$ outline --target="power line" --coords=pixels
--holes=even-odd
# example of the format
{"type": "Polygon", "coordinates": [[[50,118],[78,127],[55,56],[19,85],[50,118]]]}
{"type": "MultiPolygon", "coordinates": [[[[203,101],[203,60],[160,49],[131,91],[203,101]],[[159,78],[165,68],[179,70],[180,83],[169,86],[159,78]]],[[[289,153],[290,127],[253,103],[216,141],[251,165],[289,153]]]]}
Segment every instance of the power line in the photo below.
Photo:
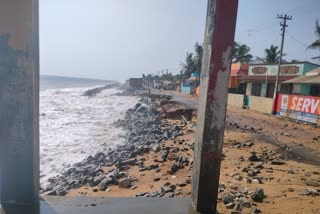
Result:
{"type": "MultiPolygon", "coordinates": [[[[320,10],[317,8],[319,7],[314,7],[313,5],[316,5],[314,4],[319,3],[318,0],[312,0],[314,1],[310,1],[307,3],[303,2],[303,3],[285,12],[285,14],[290,13],[294,15],[297,17],[308,15],[311,12],[320,10]],[[311,7],[309,6],[313,6],[311,7]]],[[[277,20],[276,18],[275,18],[268,21],[254,27],[253,28],[241,31],[242,32],[247,32],[249,37],[252,36],[253,36],[257,33],[260,33],[273,27],[277,20]]]]}
{"type": "Polygon", "coordinates": [[[291,33],[286,30],[286,32],[292,40],[296,41],[297,42],[303,46],[307,48],[309,47],[306,45],[305,44],[294,37],[293,37],[291,33]]]}
{"type": "Polygon", "coordinates": [[[274,45],[277,40],[279,39],[280,35],[281,34],[277,34],[276,38],[275,38],[271,44],[274,45]]]}

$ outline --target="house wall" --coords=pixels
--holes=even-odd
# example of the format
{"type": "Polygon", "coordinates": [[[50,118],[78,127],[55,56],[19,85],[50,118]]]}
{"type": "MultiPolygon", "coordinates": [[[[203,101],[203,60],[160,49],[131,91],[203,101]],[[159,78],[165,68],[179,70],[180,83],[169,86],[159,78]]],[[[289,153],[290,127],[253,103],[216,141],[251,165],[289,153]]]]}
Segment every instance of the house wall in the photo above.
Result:
{"type": "MultiPolygon", "coordinates": [[[[253,65],[249,66],[249,70],[248,74],[251,75],[255,76],[272,75],[277,75],[278,69],[278,65],[274,64],[275,65],[253,65]],[[265,70],[265,72],[260,72],[262,73],[253,72],[258,68],[266,69],[265,70]]],[[[285,64],[281,66],[281,69],[286,69],[287,71],[289,67],[297,67],[297,69],[293,72],[295,73],[288,73],[284,74],[282,73],[279,75],[284,76],[299,75],[303,75],[305,71],[304,64],[285,64]]],[[[308,63],[307,65],[309,65],[308,63]]]]}
{"type": "Polygon", "coordinates": [[[300,84],[301,89],[300,87],[301,94],[306,95],[310,95],[310,93],[311,85],[309,84],[300,84]]]}
{"type": "Polygon", "coordinates": [[[228,95],[228,99],[227,104],[229,105],[241,107],[243,106],[244,96],[245,95],[235,94],[229,93],[228,95]]]}
{"type": "Polygon", "coordinates": [[[292,93],[295,94],[308,95],[310,94],[310,90],[311,86],[310,84],[293,84],[293,88],[292,93]]]}
{"type": "Polygon", "coordinates": [[[183,93],[190,94],[190,88],[191,90],[190,86],[186,86],[182,85],[181,88],[181,92],[183,93]]]}
{"type": "Polygon", "coordinates": [[[251,110],[253,110],[264,113],[271,114],[273,109],[273,100],[272,98],[260,97],[254,96],[250,96],[250,104],[249,106],[251,110]]]}
{"type": "Polygon", "coordinates": [[[304,74],[310,71],[319,67],[319,66],[312,64],[306,63],[305,65],[304,63],[303,74],[304,74]]]}

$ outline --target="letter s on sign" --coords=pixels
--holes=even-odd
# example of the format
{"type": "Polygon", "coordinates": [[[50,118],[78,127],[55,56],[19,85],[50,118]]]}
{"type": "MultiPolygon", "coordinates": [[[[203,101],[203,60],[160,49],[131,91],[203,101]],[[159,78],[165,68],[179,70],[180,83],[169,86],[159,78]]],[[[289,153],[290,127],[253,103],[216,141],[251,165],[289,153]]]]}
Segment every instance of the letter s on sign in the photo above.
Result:
{"type": "Polygon", "coordinates": [[[294,96],[291,102],[292,103],[290,107],[290,110],[295,110],[296,106],[296,104],[298,97],[295,96],[295,98],[294,96]]]}

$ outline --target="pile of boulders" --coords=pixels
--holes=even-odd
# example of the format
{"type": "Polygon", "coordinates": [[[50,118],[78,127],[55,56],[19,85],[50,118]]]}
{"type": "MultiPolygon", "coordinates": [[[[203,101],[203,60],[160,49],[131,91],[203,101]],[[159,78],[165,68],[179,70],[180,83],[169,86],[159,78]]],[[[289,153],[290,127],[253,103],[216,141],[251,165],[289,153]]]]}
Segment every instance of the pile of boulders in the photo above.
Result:
{"type": "Polygon", "coordinates": [[[250,192],[245,188],[239,186],[233,185],[229,185],[230,192],[225,192],[226,188],[227,187],[223,184],[219,184],[219,190],[220,194],[218,199],[224,203],[227,209],[232,209],[231,213],[236,214],[241,213],[242,208],[250,208],[252,209],[252,213],[259,213],[262,211],[257,207],[259,202],[263,202],[266,196],[265,197],[264,190],[261,188],[256,188],[254,191],[250,192]]]}
{"type": "MultiPolygon", "coordinates": [[[[159,107],[154,98],[144,97],[132,108],[127,111],[124,118],[116,122],[114,125],[125,129],[125,143],[112,149],[110,147],[107,152],[100,152],[87,158],[80,162],[75,164],[70,168],[66,170],[58,176],[48,179],[49,185],[41,189],[41,193],[52,195],[57,195],[61,196],[66,195],[70,189],[76,189],[82,186],[87,186],[94,187],[94,191],[105,191],[111,185],[118,185],[122,188],[136,188],[136,178],[128,175],[127,170],[134,165],[139,167],[139,171],[154,170],[159,173],[159,163],[166,161],[170,153],[178,152],[180,148],[171,148],[163,146],[162,143],[164,140],[173,139],[183,134],[184,124],[174,126],[170,123],[162,119],[162,113],[158,111],[159,107]],[[158,162],[150,165],[145,165],[143,158],[138,157],[150,151],[161,153],[161,157],[158,162]],[[107,166],[112,169],[104,170],[107,166]]],[[[191,162],[188,157],[181,157],[177,156],[174,163],[171,168],[172,174],[191,162]]],[[[153,192],[152,196],[162,196],[162,193],[158,195],[153,192]]],[[[164,193],[170,193],[170,191],[164,191],[164,193]]]]}

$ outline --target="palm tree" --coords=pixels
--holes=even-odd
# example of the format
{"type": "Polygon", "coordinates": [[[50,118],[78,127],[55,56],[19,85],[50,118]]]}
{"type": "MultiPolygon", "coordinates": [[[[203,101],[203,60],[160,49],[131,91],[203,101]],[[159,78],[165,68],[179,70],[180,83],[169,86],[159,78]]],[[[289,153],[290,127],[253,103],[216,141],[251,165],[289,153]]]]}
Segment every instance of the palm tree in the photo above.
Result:
{"type": "Polygon", "coordinates": [[[247,63],[252,60],[253,57],[250,53],[249,55],[250,49],[251,48],[246,45],[235,42],[234,41],[234,46],[232,54],[232,62],[235,63],[239,62],[244,63],[242,62],[247,63]]]}
{"type": "Polygon", "coordinates": [[[188,51],[185,59],[185,62],[181,62],[180,64],[182,67],[183,76],[186,77],[190,77],[192,72],[195,72],[197,68],[197,64],[196,61],[193,56],[193,53],[188,53],[188,51]]]}
{"type": "MultiPolygon", "coordinates": [[[[309,45],[308,49],[319,49],[320,51],[320,29],[319,20],[317,20],[316,23],[315,33],[318,38],[318,39],[311,44],[309,45]]],[[[318,59],[316,58],[320,59],[320,56],[316,57],[313,57],[313,59],[318,59]]]]}
{"type": "Polygon", "coordinates": [[[201,73],[202,59],[203,53],[203,49],[202,45],[199,45],[198,42],[196,42],[195,47],[195,54],[196,54],[195,58],[197,65],[197,72],[200,73],[201,73]]]}
{"type": "Polygon", "coordinates": [[[266,58],[266,62],[269,63],[275,63],[279,62],[279,57],[280,51],[278,51],[278,46],[271,45],[269,49],[265,49],[266,58]]]}

